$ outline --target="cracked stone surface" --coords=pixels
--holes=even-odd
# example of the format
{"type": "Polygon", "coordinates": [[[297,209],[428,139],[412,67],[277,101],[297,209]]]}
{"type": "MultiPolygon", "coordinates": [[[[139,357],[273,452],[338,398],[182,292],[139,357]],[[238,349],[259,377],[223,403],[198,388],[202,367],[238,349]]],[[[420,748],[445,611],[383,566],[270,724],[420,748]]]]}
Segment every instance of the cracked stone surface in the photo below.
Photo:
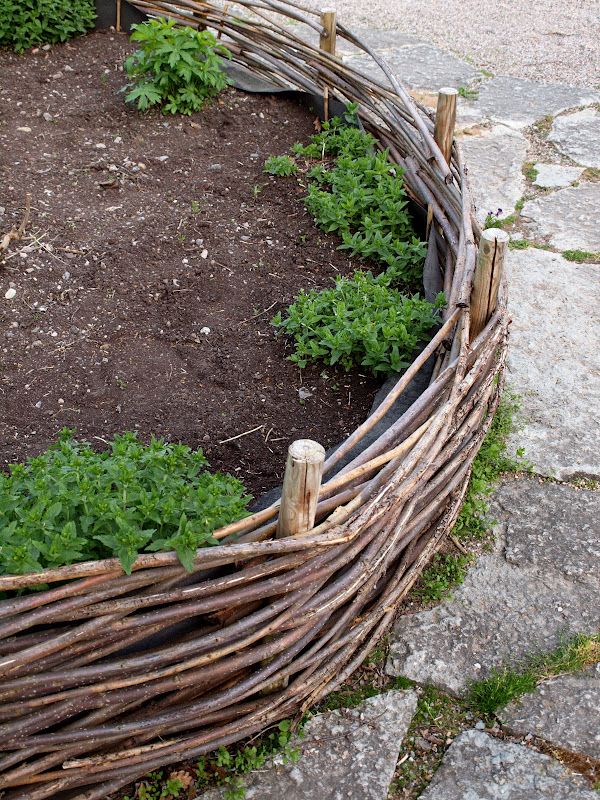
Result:
{"type": "Polygon", "coordinates": [[[600,283],[598,265],[573,263],[554,253],[532,248],[522,251],[509,251],[510,279],[509,309],[512,317],[507,379],[521,397],[524,427],[512,437],[512,447],[524,447],[527,457],[540,473],[564,480],[577,476],[600,476],[600,312],[600,283]]]}
{"type": "Polygon", "coordinates": [[[587,167],[600,168],[600,114],[596,109],[592,108],[561,116],[554,120],[548,140],[554,143],[559,152],[569,157],[579,164],[587,167]]]}
{"type": "Polygon", "coordinates": [[[446,753],[442,763],[429,786],[420,796],[421,800],[596,800],[597,796],[586,779],[564,767],[555,759],[519,744],[496,739],[486,733],[475,730],[467,730],[457,737],[446,753]]]}
{"type": "Polygon", "coordinates": [[[400,618],[393,631],[386,671],[392,675],[403,675],[421,683],[431,683],[443,690],[458,694],[464,692],[470,682],[487,676],[493,668],[508,665],[519,666],[530,653],[552,651],[569,635],[595,632],[600,625],[600,584],[587,578],[597,550],[589,547],[590,530],[596,530],[600,511],[600,493],[540,482],[536,479],[521,479],[504,483],[495,495],[492,517],[499,520],[497,528],[500,545],[496,554],[481,556],[452,597],[433,609],[400,618]],[[544,557],[522,556],[533,541],[544,557]],[[505,546],[508,559],[500,549],[505,546]]]}
{"type": "Polygon", "coordinates": [[[589,756],[600,761],[600,663],[581,672],[565,675],[546,681],[539,685],[533,693],[524,696],[518,701],[512,703],[498,714],[503,724],[512,731],[520,735],[532,734],[541,737],[552,744],[576,753],[589,756]]]}
{"type": "Polygon", "coordinates": [[[462,136],[460,141],[464,154],[479,220],[483,221],[489,212],[497,213],[498,209],[502,209],[501,217],[506,217],[514,212],[515,204],[523,195],[525,184],[522,168],[527,152],[527,141],[522,134],[503,125],[497,125],[489,129],[482,129],[479,136],[462,136]]]}
{"type": "Polygon", "coordinates": [[[484,82],[480,87],[478,100],[473,104],[478,106],[483,115],[491,120],[503,123],[512,127],[523,128],[548,115],[554,116],[562,111],[600,101],[600,92],[562,84],[550,84],[504,76],[499,76],[484,82]]]}
{"type": "MultiPolygon", "coordinates": [[[[407,44],[391,49],[379,48],[379,50],[398,79],[406,86],[412,89],[427,89],[436,91],[445,86],[457,87],[468,84],[478,75],[478,71],[470,65],[447,52],[423,42],[407,44]]],[[[366,55],[359,56],[347,55],[345,59],[350,64],[364,73],[380,79],[386,80],[380,68],[366,55]]]]}
{"type": "MultiPolygon", "coordinates": [[[[336,800],[385,800],[394,772],[401,744],[416,709],[417,695],[413,690],[388,692],[369,699],[356,709],[335,711],[317,715],[308,722],[303,739],[298,742],[303,754],[297,762],[265,769],[250,775],[246,780],[246,795],[247,800],[336,800]]],[[[216,789],[202,795],[202,800],[219,800],[224,797],[224,789],[216,789]]]]}
{"type": "Polygon", "coordinates": [[[563,188],[569,186],[581,176],[583,168],[544,163],[536,163],[534,167],[537,173],[534,185],[541,188],[563,188]]]}
{"type": "Polygon", "coordinates": [[[576,187],[561,190],[526,202],[522,210],[521,219],[527,227],[529,237],[535,239],[546,238],[553,247],[561,251],[578,249],[590,252],[600,252],[600,227],[598,223],[598,209],[600,205],[600,183],[590,182],[576,187]]]}

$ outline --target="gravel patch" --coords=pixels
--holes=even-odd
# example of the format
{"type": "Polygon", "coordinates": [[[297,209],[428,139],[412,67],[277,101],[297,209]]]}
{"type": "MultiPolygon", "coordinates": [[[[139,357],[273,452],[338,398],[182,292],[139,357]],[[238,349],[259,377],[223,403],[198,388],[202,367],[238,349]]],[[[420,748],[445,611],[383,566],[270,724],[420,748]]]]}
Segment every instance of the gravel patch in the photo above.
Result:
{"type": "MultiPolygon", "coordinates": [[[[527,2],[499,3],[494,0],[436,0],[426,3],[416,3],[411,0],[372,0],[367,5],[360,0],[340,0],[335,5],[340,21],[353,28],[380,28],[414,35],[448,50],[463,58],[472,59],[475,64],[495,73],[550,82],[559,82],[590,87],[600,85],[600,11],[596,0],[580,0],[576,3],[559,0],[541,0],[535,3],[527,2]]],[[[323,4],[314,0],[306,0],[306,5],[319,10],[323,4]]]]}

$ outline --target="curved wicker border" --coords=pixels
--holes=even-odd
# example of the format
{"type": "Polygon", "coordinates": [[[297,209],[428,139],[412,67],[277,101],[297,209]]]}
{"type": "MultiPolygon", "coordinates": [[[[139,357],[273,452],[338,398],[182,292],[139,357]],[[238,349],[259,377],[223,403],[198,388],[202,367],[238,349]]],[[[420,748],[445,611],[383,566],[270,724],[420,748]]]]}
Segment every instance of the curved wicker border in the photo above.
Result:
{"type": "MultiPolygon", "coordinates": [[[[325,473],[374,426],[432,354],[438,357],[430,386],[395,424],[321,488],[316,527],[306,535],[271,540],[277,522],[278,504],[217,532],[220,539],[237,533],[236,541],[198,552],[194,575],[185,574],[172,553],[143,555],[126,577],[115,560],[85,563],[28,576],[0,578],[0,591],[45,582],[49,590],[0,602],[0,785],[14,797],[38,800],[66,791],[82,800],[98,800],[150,770],[230,744],[314,703],[346,679],[390,625],[399,604],[457,516],[473,460],[497,402],[506,343],[506,287],[502,285],[497,308],[482,332],[470,342],[470,301],[479,235],[460,153],[455,146],[449,167],[433,139],[431,114],[415,104],[381,60],[344,27],[338,25],[337,34],[373,57],[388,81],[376,82],[302,39],[280,19],[296,20],[315,38],[321,31],[319,15],[293,2],[243,0],[237,4],[252,12],[252,21],[238,19],[209,4],[177,0],[183,22],[188,11],[225,35],[236,61],[273,81],[316,93],[325,84],[336,99],[359,101],[363,121],[404,169],[408,191],[420,204],[431,206],[436,226],[435,249],[450,300],[443,326],[377,410],[326,462],[325,473]]],[[[137,1],[139,8],[175,11],[173,4],[137,1]]]]}

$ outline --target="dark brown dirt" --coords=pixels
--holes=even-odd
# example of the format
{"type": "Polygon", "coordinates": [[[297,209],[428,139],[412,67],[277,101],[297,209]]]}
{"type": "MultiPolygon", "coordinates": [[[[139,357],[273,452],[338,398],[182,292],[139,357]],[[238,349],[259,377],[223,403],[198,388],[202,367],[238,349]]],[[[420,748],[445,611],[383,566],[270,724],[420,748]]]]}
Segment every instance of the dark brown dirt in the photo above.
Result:
{"type": "Polygon", "coordinates": [[[313,132],[313,115],[289,100],[230,91],[192,118],[139,113],[124,104],[122,59],[132,48],[125,36],[96,32],[68,44],[19,56],[0,52],[0,155],[0,236],[21,220],[25,191],[32,194],[32,214],[23,240],[10,246],[0,263],[0,466],[35,455],[47,447],[62,427],[72,427],[96,444],[117,432],[136,429],[144,439],[153,434],[204,449],[213,467],[238,474],[255,495],[280,481],[288,443],[305,436],[331,446],[353,430],[369,409],[377,382],[360,374],[344,375],[317,366],[301,372],[286,359],[286,343],[275,337],[269,320],[302,288],[328,285],[336,274],[353,272],[354,267],[336,247],[336,238],[319,233],[303,208],[302,189],[295,179],[272,179],[261,171],[266,156],[281,153],[313,132]],[[228,443],[222,441],[261,426],[258,430],[228,443]],[[17,290],[13,299],[4,298],[10,288],[17,290]],[[301,400],[299,388],[312,395],[301,400]]]}

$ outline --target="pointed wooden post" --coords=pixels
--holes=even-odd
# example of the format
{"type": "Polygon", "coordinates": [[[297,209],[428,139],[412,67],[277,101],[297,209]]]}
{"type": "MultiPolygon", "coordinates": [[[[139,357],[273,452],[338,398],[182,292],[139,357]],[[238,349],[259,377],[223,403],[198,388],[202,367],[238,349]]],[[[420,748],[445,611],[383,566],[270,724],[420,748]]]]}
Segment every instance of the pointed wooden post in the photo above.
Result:
{"type": "Polygon", "coordinates": [[[499,287],[504,268],[506,254],[510,237],[506,232],[500,229],[488,228],[482,232],[479,247],[471,297],[471,315],[470,340],[473,341],[486,325],[496,308],[499,287]]]}
{"type": "MultiPolygon", "coordinates": [[[[302,439],[295,441],[289,446],[282,489],[281,503],[276,536],[280,538],[306,533],[314,527],[318,497],[321,484],[325,454],[323,446],[313,440],[302,439]]],[[[266,696],[287,686],[288,678],[278,678],[261,690],[261,695],[266,696]]],[[[264,666],[273,659],[269,658],[263,661],[264,666]]],[[[265,641],[271,641],[276,637],[268,636],[265,641]]]]}
{"type": "Polygon", "coordinates": [[[434,131],[434,138],[446,160],[449,164],[451,159],[451,153],[456,123],[456,109],[458,90],[450,87],[444,87],[439,90],[437,104],[434,131]]]}
{"type": "MultiPolygon", "coordinates": [[[[457,89],[450,87],[444,87],[439,90],[437,104],[434,129],[434,138],[440,149],[447,163],[450,163],[452,147],[456,122],[456,106],[458,93],[457,89]]],[[[430,205],[428,209],[426,234],[427,233],[428,242],[431,225],[433,218],[433,212],[430,205]]]]}
{"type": "MultiPolygon", "coordinates": [[[[319,46],[322,51],[335,55],[336,51],[336,11],[330,8],[321,10],[321,21],[322,29],[319,46]]],[[[329,89],[326,85],[323,90],[324,108],[324,119],[328,121],[329,115],[329,89]]]]}
{"type": "Polygon", "coordinates": [[[325,457],[325,449],[318,443],[308,439],[296,440],[289,446],[282,491],[281,505],[277,530],[277,538],[304,533],[313,529],[325,457]]]}

